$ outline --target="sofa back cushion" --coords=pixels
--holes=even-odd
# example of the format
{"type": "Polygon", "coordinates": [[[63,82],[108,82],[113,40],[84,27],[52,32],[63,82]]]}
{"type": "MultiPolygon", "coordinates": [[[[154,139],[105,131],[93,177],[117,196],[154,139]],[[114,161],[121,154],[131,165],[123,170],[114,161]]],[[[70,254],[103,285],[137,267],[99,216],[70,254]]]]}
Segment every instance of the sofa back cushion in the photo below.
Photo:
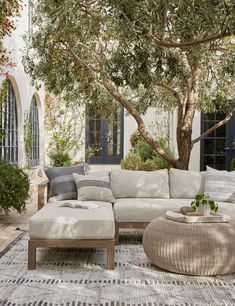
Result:
{"type": "Polygon", "coordinates": [[[169,171],[170,191],[170,197],[173,198],[194,198],[197,194],[202,193],[204,193],[205,180],[206,176],[206,172],[200,172],[184,170],[175,169],[171,168],[169,171]]]}
{"type": "Polygon", "coordinates": [[[54,197],[58,200],[76,199],[77,197],[77,190],[75,182],[73,175],[73,173],[84,175],[85,173],[86,168],[86,164],[81,164],[79,165],[72,166],[66,167],[57,167],[49,168],[46,172],[46,174],[49,180],[49,197],[54,197]]]}
{"type": "Polygon", "coordinates": [[[110,178],[111,178],[111,187],[115,198],[169,198],[168,170],[164,169],[165,170],[151,171],[142,171],[120,170],[112,170],[110,178]]]}
{"type": "Polygon", "coordinates": [[[211,199],[215,201],[230,202],[235,203],[235,171],[230,172],[224,171],[220,171],[207,167],[206,179],[205,184],[205,193],[210,196],[211,199]]]}

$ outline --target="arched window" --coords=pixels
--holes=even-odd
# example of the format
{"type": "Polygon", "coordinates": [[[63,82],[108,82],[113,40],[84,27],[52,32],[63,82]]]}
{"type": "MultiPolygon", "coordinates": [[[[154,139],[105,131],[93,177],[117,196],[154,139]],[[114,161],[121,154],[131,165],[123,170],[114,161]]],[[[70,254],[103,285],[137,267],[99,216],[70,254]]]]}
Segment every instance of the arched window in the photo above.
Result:
{"type": "Polygon", "coordinates": [[[35,166],[39,165],[39,156],[40,152],[39,143],[39,115],[37,103],[35,97],[33,97],[31,102],[29,119],[30,125],[31,123],[32,137],[31,148],[29,162],[29,166],[35,166]]]}
{"type": "Polygon", "coordinates": [[[0,102],[0,158],[8,161],[15,164],[18,164],[18,126],[17,109],[15,93],[11,82],[8,79],[1,90],[2,92],[2,98],[0,102]]]}

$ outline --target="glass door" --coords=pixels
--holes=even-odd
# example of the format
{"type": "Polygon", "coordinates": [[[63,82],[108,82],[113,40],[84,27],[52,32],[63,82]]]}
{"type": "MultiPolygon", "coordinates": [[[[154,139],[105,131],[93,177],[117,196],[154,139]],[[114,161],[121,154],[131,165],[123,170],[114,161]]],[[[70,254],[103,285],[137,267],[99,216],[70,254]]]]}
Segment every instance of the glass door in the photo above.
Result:
{"type": "MultiPolygon", "coordinates": [[[[235,116],[226,125],[222,126],[209,135],[203,140],[201,142],[201,171],[205,170],[207,165],[213,168],[220,170],[231,170],[231,161],[234,156],[235,158],[235,116]]],[[[216,113],[214,114],[202,114],[202,133],[215,124],[220,121],[225,117],[225,113],[216,113]]]]}
{"type": "Polygon", "coordinates": [[[123,156],[123,109],[115,113],[107,120],[101,118],[101,116],[96,114],[95,110],[88,109],[86,119],[86,162],[93,164],[119,164],[123,156]]]}

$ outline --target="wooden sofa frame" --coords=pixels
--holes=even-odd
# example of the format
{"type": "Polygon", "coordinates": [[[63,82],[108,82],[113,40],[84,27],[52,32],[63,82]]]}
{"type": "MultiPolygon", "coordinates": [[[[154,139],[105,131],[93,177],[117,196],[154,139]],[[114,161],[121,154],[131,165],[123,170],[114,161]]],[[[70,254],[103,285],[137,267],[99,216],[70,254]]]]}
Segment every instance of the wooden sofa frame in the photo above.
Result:
{"type": "Polygon", "coordinates": [[[115,253],[115,240],[113,239],[101,240],[69,240],[39,239],[29,239],[28,244],[28,270],[32,270],[36,269],[36,249],[40,247],[41,248],[103,248],[107,249],[107,268],[111,270],[113,270],[115,265],[114,259],[115,253]]]}
{"type": "MultiPolygon", "coordinates": [[[[83,239],[79,240],[51,239],[34,239],[30,238],[28,242],[28,270],[32,270],[36,269],[36,251],[38,247],[45,248],[103,248],[107,249],[107,268],[113,270],[115,266],[115,239],[86,239],[88,240],[83,239]]],[[[38,211],[44,206],[45,202],[45,192],[48,201],[48,188],[49,184],[47,179],[38,183],[38,211]]]]}

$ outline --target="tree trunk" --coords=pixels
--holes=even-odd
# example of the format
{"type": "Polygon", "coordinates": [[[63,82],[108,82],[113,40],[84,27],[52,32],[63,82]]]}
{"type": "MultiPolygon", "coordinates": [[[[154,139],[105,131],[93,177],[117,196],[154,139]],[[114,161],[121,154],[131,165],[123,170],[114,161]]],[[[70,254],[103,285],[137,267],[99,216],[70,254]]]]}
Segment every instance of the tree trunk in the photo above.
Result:
{"type": "Polygon", "coordinates": [[[185,98],[183,103],[178,108],[177,136],[177,141],[178,151],[179,157],[177,161],[177,168],[182,169],[188,170],[189,163],[192,149],[193,145],[192,140],[192,130],[193,122],[196,110],[196,104],[197,106],[199,88],[201,81],[201,75],[202,71],[200,66],[198,62],[188,56],[187,55],[188,62],[191,69],[191,78],[187,82],[187,89],[185,93],[185,98]]]}
{"type": "Polygon", "coordinates": [[[194,87],[187,93],[187,97],[185,105],[179,107],[178,110],[177,136],[177,141],[178,151],[179,157],[177,161],[177,168],[182,169],[188,170],[192,147],[193,147],[192,142],[192,132],[193,120],[195,115],[197,100],[198,98],[197,91],[195,91],[195,84],[194,82],[194,87]]]}
{"type": "Polygon", "coordinates": [[[177,137],[178,151],[179,157],[177,161],[177,168],[180,169],[188,170],[192,146],[192,129],[184,130],[178,127],[177,130],[177,137]]]}

